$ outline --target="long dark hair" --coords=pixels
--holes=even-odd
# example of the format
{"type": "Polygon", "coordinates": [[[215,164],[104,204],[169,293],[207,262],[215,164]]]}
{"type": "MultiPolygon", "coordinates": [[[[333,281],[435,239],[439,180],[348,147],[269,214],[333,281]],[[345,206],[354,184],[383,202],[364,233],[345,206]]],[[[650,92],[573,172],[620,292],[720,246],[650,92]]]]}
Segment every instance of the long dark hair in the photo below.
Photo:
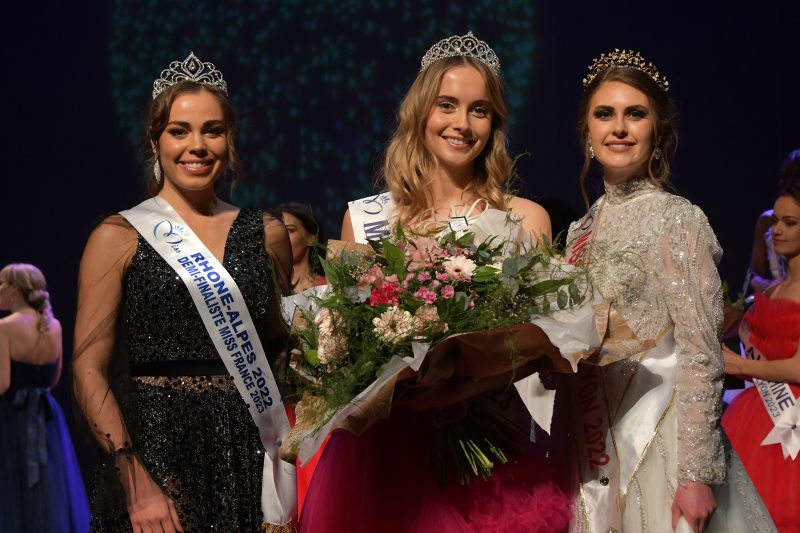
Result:
{"type": "Polygon", "coordinates": [[[281,214],[286,213],[290,214],[299,220],[305,231],[316,238],[310,246],[309,260],[310,270],[317,275],[324,276],[324,271],[321,260],[325,258],[326,254],[325,244],[325,235],[313,212],[312,208],[308,205],[296,202],[287,202],[279,205],[277,209],[281,214]]]}

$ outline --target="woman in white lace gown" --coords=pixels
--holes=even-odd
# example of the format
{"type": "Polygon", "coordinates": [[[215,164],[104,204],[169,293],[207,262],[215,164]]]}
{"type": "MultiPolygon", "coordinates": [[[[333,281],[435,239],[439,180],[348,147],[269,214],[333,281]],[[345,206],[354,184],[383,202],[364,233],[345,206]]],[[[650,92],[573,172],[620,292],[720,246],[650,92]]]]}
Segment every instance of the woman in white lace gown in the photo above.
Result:
{"type": "Polygon", "coordinates": [[[581,485],[573,529],[580,532],[773,531],[774,527],[739,460],[729,452],[720,425],[723,365],[718,338],[722,320],[722,289],[716,266],[722,251],[704,213],[684,199],[662,189],[670,174],[669,161],[677,142],[674,107],[667,95],[668,82],[636,52],[616,51],[596,59],[584,81],[585,91],[579,107],[579,128],[586,159],[581,178],[581,187],[591,167],[598,163],[604,177],[605,192],[582,219],[571,225],[568,240],[570,261],[587,266],[592,283],[605,299],[614,303],[611,315],[614,336],[626,340],[600,355],[600,367],[584,367],[576,379],[576,435],[581,485]],[[629,356],[619,355],[626,344],[640,349],[628,349],[629,356]]]}

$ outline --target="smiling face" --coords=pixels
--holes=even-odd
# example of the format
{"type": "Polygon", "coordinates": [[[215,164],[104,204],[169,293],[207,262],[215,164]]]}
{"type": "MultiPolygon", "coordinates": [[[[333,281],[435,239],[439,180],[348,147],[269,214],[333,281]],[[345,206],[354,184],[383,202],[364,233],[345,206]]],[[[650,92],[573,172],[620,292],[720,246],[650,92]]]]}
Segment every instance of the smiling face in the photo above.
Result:
{"type": "Polygon", "coordinates": [[[606,81],[596,90],[590,101],[588,111],[588,136],[597,161],[602,165],[606,181],[610,183],[620,183],[634,177],[647,176],[647,166],[654,147],[654,132],[653,115],[650,102],[645,93],[625,83],[618,81],[606,81]]]}
{"type": "Polygon", "coordinates": [[[790,259],[800,254],[800,204],[791,196],[786,195],[778,198],[774,205],[774,221],[772,227],[772,237],[774,248],[776,253],[790,259]]]}
{"type": "Polygon", "coordinates": [[[228,144],[222,107],[216,97],[205,89],[197,92],[187,92],[179,95],[174,99],[169,115],[168,123],[158,140],[158,149],[162,172],[171,186],[186,190],[202,190],[212,186],[224,170],[228,162],[228,144]]]}
{"type": "Polygon", "coordinates": [[[452,170],[462,170],[473,165],[474,161],[486,147],[492,131],[492,111],[484,79],[479,71],[471,65],[453,67],[444,74],[434,104],[429,113],[425,128],[425,146],[435,157],[440,166],[452,170]]]}

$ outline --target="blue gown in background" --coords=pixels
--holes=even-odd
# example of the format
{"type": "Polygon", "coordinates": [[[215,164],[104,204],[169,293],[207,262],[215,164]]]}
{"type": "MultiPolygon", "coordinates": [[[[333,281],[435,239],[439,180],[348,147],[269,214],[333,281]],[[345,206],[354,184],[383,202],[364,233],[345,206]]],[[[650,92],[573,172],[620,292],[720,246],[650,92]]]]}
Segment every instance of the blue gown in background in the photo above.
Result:
{"type": "Polygon", "coordinates": [[[89,514],[86,494],[62,410],[50,393],[49,388],[57,370],[57,363],[38,365],[11,361],[11,387],[0,399],[0,529],[3,533],[30,532],[84,533],[88,530],[89,514]]]}

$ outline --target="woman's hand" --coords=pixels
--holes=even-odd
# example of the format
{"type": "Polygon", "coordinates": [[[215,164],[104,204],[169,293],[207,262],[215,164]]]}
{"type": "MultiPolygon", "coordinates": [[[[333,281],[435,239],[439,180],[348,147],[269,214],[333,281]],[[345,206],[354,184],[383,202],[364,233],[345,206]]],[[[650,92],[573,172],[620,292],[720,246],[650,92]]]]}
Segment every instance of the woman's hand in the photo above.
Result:
{"type": "Polygon", "coordinates": [[[138,455],[127,450],[117,453],[116,462],[121,481],[126,494],[127,507],[132,528],[134,533],[169,533],[184,532],[183,527],[180,522],[174,502],[151,477],[138,455]]]}
{"type": "Polygon", "coordinates": [[[697,533],[703,532],[711,517],[716,507],[715,499],[711,488],[703,483],[692,481],[688,481],[678,485],[672,505],[672,528],[675,529],[681,516],[685,518],[690,527],[697,533]]]}
{"type": "Polygon", "coordinates": [[[732,375],[745,379],[749,378],[742,375],[742,364],[741,366],[742,359],[741,355],[733,351],[724,344],[721,344],[724,363],[724,373],[732,375]]]}
{"type": "Polygon", "coordinates": [[[151,532],[160,533],[170,533],[183,532],[184,530],[179,520],[174,501],[162,491],[163,490],[147,475],[145,480],[136,484],[136,493],[128,495],[128,510],[132,528],[134,533],[147,533],[151,532]]]}

